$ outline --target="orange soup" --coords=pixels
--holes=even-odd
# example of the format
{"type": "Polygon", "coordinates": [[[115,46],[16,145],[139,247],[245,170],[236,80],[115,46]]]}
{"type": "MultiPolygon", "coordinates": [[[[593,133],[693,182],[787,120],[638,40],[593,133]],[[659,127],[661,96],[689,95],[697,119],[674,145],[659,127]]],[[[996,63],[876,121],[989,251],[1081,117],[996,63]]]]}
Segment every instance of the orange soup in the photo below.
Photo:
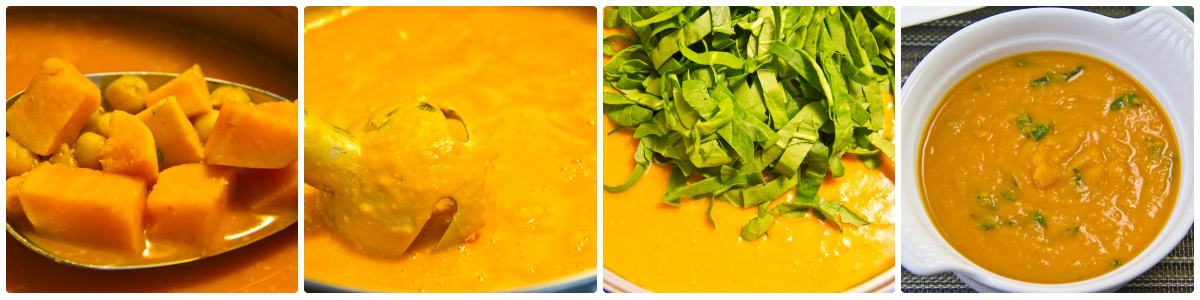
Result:
{"type": "Polygon", "coordinates": [[[1102,60],[1071,52],[1037,51],[1003,58],[975,70],[948,91],[928,122],[921,150],[920,183],[928,212],[944,238],[963,256],[989,271],[1013,279],[1037,283],[1063,283],[1080,281],[1103,275],[1132,260],[1152,242],[1164,226],[1176,200],[1180,171],[1177,141],[1169,119],[1153,96],[1131,76],[1102,60]]]}
{"type": "MultiPolygon", "coordinates": [[[[9,8],[7,23],[7,94],[12,95],[28,86],[31,78],[47,58],[58,57],[70,60],[83,74],[107,72],[142,71],[178,73],[197,63],[205,64],[205,76],[240,82],[268,90],[293,99],[297,93],[294,67],[220,37],[162,22],[135,17],[96,13],[49,11],[9,8]]],[[[297,226],[291,226],[277,234],[237,250],[196,262],[158,268],[122,271],[104,271],[79,268],[56,263],[26,248],[11,236],[7,240],[7,291],[13,292],[292,292],[297,290],[297,226]]],[[[82,249],[75,245],[57,244],[31,233],[31,238],[50,247],[82,249]]],[[[249,220],[250,214],[237,214],[228,224],[249,220]]],[[[107,259],[95,251],[83,251],[91,259],[107,259]]]]}
{"type": "MultiPolygon", "coordinates": [[[[434,215],[413,243],[399,258],[372,255],[360,249],[325,223],[313,202],[306,202],[305,233],[305,279],[360,290],[420,292],[457,292],[517,289],[577,275],[594,274],[596,263],[596,92],[595,7],[570,8],[464,7],[351,8],[331,21],[312,7],[306,12],[309,26],[305,34],[306,112],[354,132],[352,124],[415,97],[452,106],[498,153],[486,175],[487,193],[493,194],[486,206],[486,224],[458,247],[431,252],[446,227],[449,215],[434,215]]],[[[395,164],[368,158],[359,162],[377,169],[395,164]]],[[[310,188],[305,201],[317,201],[322,193],[310,188]]],[[[371,145],[363,144],[363,158],[371,145]]]]}
{"type": "MultiPolygon", "coordinates": [[[[832,225],[814,218],[778,218],[765,237],[752,242],[742,240],[739,233],[743,225],[756,216],[756,209],[736,208],[727,203],[716,202],[711,211],[717,228],[709,224],[705,213],[709,202],[686,199],[677,207],[657,201],[665,193],[671,167],[654,163],[638,184],[622,193],[604,193],[605,268],[648,291],[662,292],[842,292],[854,287],[891,268],[895,263],[894,233],[895,221],[891,213],[895,202],[892,167],[888,165],[875,169],[867,169],[856,157],[847,156],[842,159],[847,172],[840,178],[826,177],[818,193],[820,199],[837,199],[872,222],[869,226],[847,228],[841,233],[832,225]]],[[[622,182],[636,164],[629,159],[638,144],[629,130],[605,136],[605,182],[622,182]]],[[[772,204],[789,200],[794,193],[789,192],[772,204]]],[[[606,122],[606,132],[617,127],[610,122],[606,122]]]]}

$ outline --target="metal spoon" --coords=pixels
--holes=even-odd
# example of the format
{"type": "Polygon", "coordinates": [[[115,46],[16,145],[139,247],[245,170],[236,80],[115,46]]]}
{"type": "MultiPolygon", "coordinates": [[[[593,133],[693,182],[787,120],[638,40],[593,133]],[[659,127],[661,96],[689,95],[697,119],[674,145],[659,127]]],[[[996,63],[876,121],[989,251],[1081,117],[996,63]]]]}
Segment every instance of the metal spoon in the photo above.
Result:
{"type": "MultiPolygon", "coordinates": [[[[224,236],[225,241],[220,250],[203,251],[199,254],[183,257],[171,254],[179,250],[169,246],[147,243],[147,248],[143,253],[142,258],[133,263],[114,258],[120,255],[107,255],[105,263],[99,263],[78,258],[78,251],[67,251],[62,247],[53,248],[40,246],[44,243],[67,244],[37,236],[27,222],[6,218],[6,229],[9,234],[28,248],[41,255],[60,263],[91,269],[114,270],[140,269],[167,266],[189,262],[231,251],[267,237],[297,222],[299,217],[296,211],[291,211],[272,214],[250,214],[251,220],[242,220],[244,224],[255,224],[246,230],[224,236]]],[[[146,81],[148,87],[152,90],[180,75],[178,74],[153,72],[116,72],[90,74],[84,75],[102,90],[119,77],[126,75],[136,75],[146,81]]],[[[264,90],[246,85],[212,78],[206,78],[209,88],[213,89],[223,86],[231,86],[243,88],[250,96],[252,100],[290,101],[290,100],[264,90]]],[[[6,110],[12,106],[18,98],[24,94],[25,89],[9,97],[6,101],[6,110]]]]}

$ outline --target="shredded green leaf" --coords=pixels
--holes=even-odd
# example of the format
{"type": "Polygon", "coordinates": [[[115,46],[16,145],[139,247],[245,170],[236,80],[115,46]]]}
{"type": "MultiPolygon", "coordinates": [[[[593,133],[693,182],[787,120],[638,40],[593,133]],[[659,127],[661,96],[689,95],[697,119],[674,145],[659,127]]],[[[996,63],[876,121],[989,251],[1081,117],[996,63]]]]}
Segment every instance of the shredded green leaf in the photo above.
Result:
{"type": "Polygon", "coordinates": [[[1134,107],[1141,107],[1142,105],[1137,98],[1137,95],[1133,93],[1127,93],[1120,96],[1113,101],[1110,105],[1110,110],[1116,110],[1124,108],[1127,106],[1134,107]]]}
{"type": "Polygon", "coordinates": [[[894,160],[895,145],[882,132],[887,110],[882,93],[894,93],[895,9],[887,6],[829,7],[753,7],[735,6],[643,7],[624,6],[605,9],[604,27],[628,28],[633,35],[615,34],[604,38],[604,53],[612,58],[604,67],[604,84],[621,93],[605,92],[603,112],[619,128],[635,130],[633,137],[641,140],[634,158],[637,164],[624,184],[603,187],[614,194],[632,188],[652,162],[674,166],[662,202],[678,206],[681,198],[711,198],[706,213],[712,226],[717,227],[711,211],[717,201],[740,207],[758,207],[761,213],[742,228],[742,239],[752,242],[766,233],[776,217],[807,217],[810,210],[842,231],[842,223],[858,226],[869,225],[868,219],[849,210],[839,201],[821,201],[816,193],[826,176],[843,176],[842,155],[852,153],[871,168],[881,166],[883,156],[894,160]],[[792,202],[772,202],[793,188],[797,193],[792,202]],[[612,39],[631,41],[632,45],[623,49],[613,49],[612,39]],[[687,178],[697,173],[705,178],[689,185],[687,178]]]}
{"type": "Polygon", "coordinates": [[[1034,211],[1031,215],[1031,219],[1038,224],[1044,228],[1047,224],[1041,212],[1039,211],[1034,211]]]}
{"type": "Polygon", "coordinates": [[[1026,138],[1033,140],[1035,142],[1039,140],[1048,133],[1052,127],[1052,123],[1044,123],[1034,126],[1031,117],[1027,114],[1022,114],[1017,121],[1018,128],[1026,138]]]}
{"type": "Polygon", "coordinates": [[[1063,79],[1069,81],[1071,80],[1077,75],[1083,71],[1083,66],[1079,66],[1068,73],[1061,74],[1063,79]]]}

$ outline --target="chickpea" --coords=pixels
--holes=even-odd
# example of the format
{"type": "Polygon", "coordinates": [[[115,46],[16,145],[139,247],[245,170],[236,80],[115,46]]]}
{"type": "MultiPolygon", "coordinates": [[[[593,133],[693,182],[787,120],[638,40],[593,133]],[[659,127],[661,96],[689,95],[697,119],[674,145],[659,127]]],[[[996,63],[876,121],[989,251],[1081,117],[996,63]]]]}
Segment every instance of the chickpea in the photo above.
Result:
{"type": "Polygon", "coordinates": [[[77,161],[74,156],[74,151],[68,146],[69,145],[65,143],[61,145],[59,151],[52,155],[48,160],[51,164],[59,164],[73,167],[77,167],[78,165],[77,161]]]}
{"type": "Polygon", "coordinates": [[[192,123],[202,143],[206,142],[219,116],[219,110],[214,110],[194,117],[192,123]]]}
{"type": "Polygon", "coordinates": [[[237,102],[250,105],[252,104],[249,94],[239,87],[229,86],[223,86],[214,90],[211,94],[212,105],[216,109],[220,109],[224,103],[231,102],[237,102]]]}
{"type": "Polygon", "coordinates": [[[137,76],[126,75],[119,78],[108,85],[104,91],[104,96],[112,109],[117,110],[125,111],[131,114],[136,114],[146,108],[144,96],[149,92],[147,84],[144,80],[137,76]]]}
{"type": "Polygon", "coordinates": [[[95,133],[91,132],[85,132],[79,136],[76,142],[75,157],[79,167],[101,170],[102,166],[100,162],[100,157],[99,150],[106,141],[106,138],[95,133]]]}
{"type": "Polygon", "coordinates": [[[29,171],[39,162],[39,158],[32,152],[26,148],[10,136],[6,138],[6,179],[12,177],[21,175],[29,171]]]}
{"type": "Polygon", "coordinates": [[[97,110],[85,124],[80,132],[91,132],[99,135],[103,137],[108,137],[108,130],[111,119],[111,113],[97,110]]]}

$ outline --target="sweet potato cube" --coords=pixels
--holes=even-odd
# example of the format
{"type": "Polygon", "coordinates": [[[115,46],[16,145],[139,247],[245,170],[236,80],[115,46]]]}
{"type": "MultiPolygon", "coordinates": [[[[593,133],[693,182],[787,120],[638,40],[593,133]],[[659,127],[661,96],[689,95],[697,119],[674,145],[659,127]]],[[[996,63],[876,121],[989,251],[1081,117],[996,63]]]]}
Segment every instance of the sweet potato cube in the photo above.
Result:
{"type": "Polygon", "coordinates": [[[223,166],[208,165],[201,163],[194,163],[176,166],[165,170],[151,192],[147,201],[147,207],[152,219],[146,235],[152,240],[167,240],[183,242],[205,249],[214,249],[223,238],[221,226],[233,184],[236,178],[236,168],[223,166]]]}
{"type": "Polygon", "coordinates": [[[25,180],[21,185],[18,197],[25,214],[37,232],[67,241],[106,248],[127,253],[140,253],[145,246],[143,219],[147,194],[145,181],[140,178],[102,172],[96,170],[46,163],[42,163],[27,174],[25,180]]]}
{"type": "Polygon", "coordinates": [[[109,137],[100,149],[100,161],[104,172],[120,174],[142,178],[151,183],[158,179],[158,155],[152,133],[138,118],[123,111],[115,111],[112,115],[109,127],[109,137]]]}
{"type": "Polygon", "coordinates": [[[80,130],[91,115],[100,105],[100,89],[68,62],[57,58],[51,58],[43,62],[41,69],[34,76],[26,92],[7,111],[7,133],[27,148],[38,155],[47,156],[53,154],[64,143],[73,143],[80,130]]]}
{"type": "Polygon", "coordinates": [[[145,95],[146,107],[151,107],[159,101],[169,96],[175,96],[184,114],[189,117],[201,114],[212,110],[210,95],[206,80],[201,71],[200,65],[196,64],[175,78],[145,95]]]}
{"type": "Polygon", "coordinates": [[[10,218],[19,219],[23,219],[26,217],[19,201],[18,193],[19,189],[25,178],[24,174],[9,178],[6,181],[6,216],[10,218]]]}
{"type": "Polygon", "coordinates": [[[161,101],[137,114],[137,118],[150,130],[153,136],[155,146],[162,152],[163,162],[159,167],[164,170],[179,165],[203,161],[203,150],[197,133],[192,126],[191,122],[183,112],[174,96],[169,96],[161,101]]]}
{"type": "Polygon", "coordinates": [[[262,169],[244,168],[239,171],[237,186],[237,200],[242,202],[253,211],[260,211],[274,209],[289,209],[295,212],[298,205],[299,196],[298,189],[298,160],[294,160],[282,169],[262,169]]]}
{"type": "Polygon", "coordinates": [[[270,169],[283,168],[298,158],[298,123],[296,102],[274,102],[257,105],[250,105],[232,102],[224,105],[205,145],[205,162],[209,164],[251,168],[270,169]]]}

